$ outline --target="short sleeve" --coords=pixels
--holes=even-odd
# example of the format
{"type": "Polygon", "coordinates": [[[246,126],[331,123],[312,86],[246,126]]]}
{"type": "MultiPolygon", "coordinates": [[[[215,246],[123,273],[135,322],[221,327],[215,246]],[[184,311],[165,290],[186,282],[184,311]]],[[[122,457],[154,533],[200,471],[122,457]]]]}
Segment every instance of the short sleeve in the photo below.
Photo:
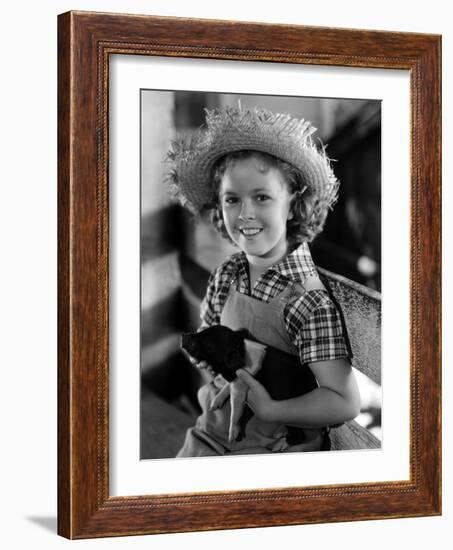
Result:
{"type": "Polygon", "coordinates": [[[206,293],[201,303],[200,308],[200,316],[201,324],[200,328],[205,328],[216,324],[220,324],[220,313],[216,313],[215,295],[216,297],[216,271],[211,273],[208,281],[206,293]]]}
{"type": "Polygon", "coordinates": [[[234,259],[233,255],[211,273],[208,282],[205,296],[202,301],[200,307],[200,314],[201,324],[200,329],[220,324],[221,320],[221,314],[227,297],[229,292],[232,266],[234,259]]]}
{"type": "Polygon", "coordinates": [[[309,292],[292,303],[287,307],[286,322],[289,336],[299,352],[302,364],[351,357],[347,344],[342,322],[338,309],[325,292],[321,290],[309,292]]]}

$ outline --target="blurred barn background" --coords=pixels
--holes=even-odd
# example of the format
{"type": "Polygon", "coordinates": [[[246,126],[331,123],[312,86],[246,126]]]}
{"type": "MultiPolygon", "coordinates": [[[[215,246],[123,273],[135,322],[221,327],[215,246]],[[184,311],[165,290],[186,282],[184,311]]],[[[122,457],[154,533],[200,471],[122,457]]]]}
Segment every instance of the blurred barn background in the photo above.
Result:
{"type": "MultiPolygon", "coordinates": [[[[198,413],[196,392],[202,382],[201,375],[186,360],[180,350],[180,332],[195,330],[199,325],[198,311],[200,300],[204,294],[208,275],[228,255],[236,250],[207,223],[194,223],[190,216],[169,198],[163,185],[166,166],[163,160],[174,137],[189,134],[204,122],[204,109],[234,104],[239,100],[245,106],[258,105],[277,112],[285,112],[311,121],[318,130],[316,135],[327,148],[327,154],[334,162],[334,170],[341,183],[339,201],[329,216],[324,232],[310,245],[316,264],[380,292],[381,237],[380,174],[381,105],[379,101],[311,98],[297,98],[191,92],[169,92],[142,90],[141,97],[141,379],[141,459],[173,457],[182,443],[186,429],[192,425],[198,413]]],[[[358,421],[380,439],[381,388],[357,371],[364,406],[358,421]]]]}

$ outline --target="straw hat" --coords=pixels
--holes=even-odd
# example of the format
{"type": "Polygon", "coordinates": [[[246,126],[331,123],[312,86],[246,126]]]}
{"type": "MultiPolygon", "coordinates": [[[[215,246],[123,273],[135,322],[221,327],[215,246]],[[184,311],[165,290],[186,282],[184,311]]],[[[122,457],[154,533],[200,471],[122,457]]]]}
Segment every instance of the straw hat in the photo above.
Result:
{"type": "Polygon", "coordinates": [[[311,136],[316,130],[308,121],[296,119],[286,114],[275,114],[261,108],[242,108],[239,104],[238,107],[227,107],[222,109],[206,110],[206,124],[196,131],[188,141],[181,140],[173,142],[167,158],[171,166],[166,179],[171,192],[181,203],[195,214],[199,214],[206,208],[212,207],[216,201],[215,191],[212,184],[214,166],[219,159],[229,153],[245,150],[252,150],[267,153],[291,164],[299,170],[303,180],[309,191],[329,206],[335,202],[339,183],[333,173],[329,160],[326,156],[323,148],[319,150],[312,141],[311,136]]]}

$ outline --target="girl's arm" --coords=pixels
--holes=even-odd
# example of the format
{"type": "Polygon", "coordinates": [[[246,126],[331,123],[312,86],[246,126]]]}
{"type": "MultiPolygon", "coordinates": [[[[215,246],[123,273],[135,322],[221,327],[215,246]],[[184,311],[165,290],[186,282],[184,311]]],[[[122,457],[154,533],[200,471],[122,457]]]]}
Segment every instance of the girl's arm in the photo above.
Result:
{"type": "Polygon", "coordinates": [[[356,417],[360,411],[360,397],[358,387],[351,367],[347,359],[335,359],[331,360],[314,362],[309,365],[318,382],[319,387],[309,393],[287,400],[276,401],[271,398],[265,388],[257,380],[244,370],[238,371],[238,375],[249,387],[247,401],[257,416],[263,420],[271,422],[280,422],[286,425],[309,428],[319,428],[339,424],[356,417]]]}

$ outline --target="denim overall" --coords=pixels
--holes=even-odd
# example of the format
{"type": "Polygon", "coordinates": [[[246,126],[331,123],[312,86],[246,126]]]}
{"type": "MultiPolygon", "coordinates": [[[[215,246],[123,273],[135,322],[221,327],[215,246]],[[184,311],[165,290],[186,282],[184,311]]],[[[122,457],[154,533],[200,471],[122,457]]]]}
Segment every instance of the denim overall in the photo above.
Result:
{"type": "MultiPolygon", "coordinates": [[[[218,392],[221,386],[216,379],[201,387],[198,393],[198,398],[202,411],[194,427],[188,430],[184,444],[177,456],[212,456],[228,454],[259,454],[277,452],[302,451],[313,451],[321,449],[323,438],[323,430],[303,430],[310,435],[308,443],[290,447],[286,440],[287,427],[283,424],[265,422],[253,415],[246,425],[244,437],[239,441],[228,442],[228,435],[231,409],[229,398],[220,409],[210,411],[209,407],[213,398],[218,392]]],[[[298,355],[298,350],[289,340],[284,322],[283,312],[288,301],[296,295],[306,291],[300,285],[292,284],[267,303],[239,292],[236,288],[236,280],[232,279],[229,292],[221,316],[221,324],[234,330],[245,329],[258,341],[293,355],[298,355]]]]}

